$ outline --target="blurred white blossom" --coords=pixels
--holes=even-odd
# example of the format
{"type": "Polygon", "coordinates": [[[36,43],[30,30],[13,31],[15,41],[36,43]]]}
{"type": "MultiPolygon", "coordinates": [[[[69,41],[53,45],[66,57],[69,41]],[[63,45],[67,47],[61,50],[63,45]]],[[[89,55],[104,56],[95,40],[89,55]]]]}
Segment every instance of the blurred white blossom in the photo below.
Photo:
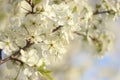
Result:
{"type": "Polygon", "coordinates": [[[39,59],[39,55],[38,57],[37,52],[35,49],[33,49],[29,51],[28,52],[23,50],[21,50],[21,60],[30,66],[32,66],[36,65],[39,59]]]}
{"type": "MultiPolygon", "coordinates": [[[[0,16],[0,49],[2,49],[6,55],[6,57],[10,57],[14,55],[14,60],[21,62],[21,64],[26,64],[24,65],[34,68],[33,72],[29,70],[29,68],[23,67],[25,68],[23,72],[26,76],[26,80],[30,78],[28,78],[29,76],[32,80],[32,76],[34,72],[34,75],[38,76],[39,74],[40,73],[51,80],[50,74],[49,76],[50,71],[42,67],[45,67],[52,64],[51,62],[57,59],[58,59],[62,60],[64,55],[69,52],[70,44],[71,46],[72,41],[76,40],[76,42],[82,41],[81,42],[81,46],[84,48],[89,48],[91,52],[92,53],[98,56],[103,56],[106,52],[111,50],[112,43],[114,42],[114,37],[112,31],[110,32],[109,28],[108,24],[109,20],[107,19],[117,20],[120,15],[120,0],[100,0],[98,4],[97,2],[94,7],[89,2],[89,0],[7,0],[9,1],[5,0],[4,1],[0,1],[0,11],[1,9],[0,16]],[[82,46],[84,43],[85,47],[82,46]]],[[[39,78],[34,78],[35,80],[39,80],[39,78]]],[[[70,71],[73,72],[75,71],[70,71]]]]}

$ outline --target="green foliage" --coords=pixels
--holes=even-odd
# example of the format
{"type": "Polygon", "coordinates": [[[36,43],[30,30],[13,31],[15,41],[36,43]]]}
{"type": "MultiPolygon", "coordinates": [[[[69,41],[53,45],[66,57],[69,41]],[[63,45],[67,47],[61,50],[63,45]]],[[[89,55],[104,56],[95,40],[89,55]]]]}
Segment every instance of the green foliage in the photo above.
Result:
{"type": "Polygon", "coordinates": [[[101,5],[100,4],[96,4],[96,9],[102,8],[101,7],[101,5]]]}
{"type": "Polygon", "coordinates": [[[52,1],[56,4],[59,4],[59,1],[57,0],[52,1]]]}
{"type": "Polygon", "coordinates": [[[51,70],[46,69],[46,64],[44,62],[38,69],[39,72],[45,77],[49,80],[53,80],[52,76],[50,75],[51,71],[51,70]]]}
{"type": "Polygon", "coordinates": [[[98,42],[96,46],[97,46],[97,52],[102,52],[102,48],[103,46],[102,42],[98,42]]]}
{"type": "Polygon", "coordinates": [[[77,6],[74,6],[72,10],[72,14],[73,13],[77,11],[77,6]]]}
{"type": "Polygon", "coordinates": [[[33,1],[35,5],[41,2],[43,0],[35,0],[33,1]]]}
{"type": "Polygon", "coordinates": [[[44,12],[44,8],[42,7],[37,7],[36,9],[36,13],[44,12]]]}

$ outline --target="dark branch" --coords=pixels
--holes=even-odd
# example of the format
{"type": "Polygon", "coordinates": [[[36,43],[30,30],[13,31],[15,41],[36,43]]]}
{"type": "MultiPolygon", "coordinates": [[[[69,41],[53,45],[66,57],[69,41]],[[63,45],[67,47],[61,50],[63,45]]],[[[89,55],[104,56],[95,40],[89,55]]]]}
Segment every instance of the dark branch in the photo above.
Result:
{"type": "Polygon", "coordinates": [[[31,43],[30,40],[26,40],[27,43],[25,47],[24,45],[24,47],[19,49],[18,51],[13,54],[13,56],[17,56],[20,55],[20,50],[23,49],[24,50],[28,48],[34,44],[35,43],[31,43]]]}
{"type": "Polygon", "coordinates": [[[22,48],[21,48],[13,54],[10,56],[2,60],[0,60],[0,65],[10,60],[14,60],[20,62],[22,64],[24,63],[16,57],[20,55],[20,50],[23,49],[24,50],[28,48],[34,44],[35,43],[31,43],[28,39],[27,42],[26,46],[25,46],[22,48]]]}
{"type": "Polygon", "coordinates": [[[72,32],[76,34],[77,34],[77,35],[85,37],[86,35],[87,34],[80,33],[76,31],[72,32]]]}
{"type": "Polygon", "coordinates": [[[55,32],[63,27],[64,26],[60,25],[51,31],[53,32],[51,33],[55,32]]]}
{"type": "MultiPolygon", "coordinates": [[[[95,10],[97,11],[93,12],[93,15],[106,14],[106,13],[111,14],[115,14],[115,11],[111,10],[107,10],[101,11],[95,10]]],[[[81,20],[86,19],[83,17],[81,17],[81,20]]]]}
{"type": "Polygon", "coordinates": [[[21,65],[25,63],[24,62],[17,58],[13,56],[10,56],[10,60],[12,60],[17,61],[21,63],[21,65]]]}
{"type": "Polygon", "coordinates": [[[116,13],[112,10],[107,10],[105,11],[96,11],[92,14],[94,15],[103,14],[107,13],[112,14],[116,13]]]}
{"type": "Polygon", "coordinates": [[[22,65],[23,63],[23,62],[17,58],[12,55],[8,57],[3,60],[0,61],[0,65],[10,60],[12,60],[20,62],[22,65]]]}
{"type": "Polygon", "coordinates": [[[10,57],[5,58],[4,60],[0,60],[0,65],[10,60],[10,57]]]}

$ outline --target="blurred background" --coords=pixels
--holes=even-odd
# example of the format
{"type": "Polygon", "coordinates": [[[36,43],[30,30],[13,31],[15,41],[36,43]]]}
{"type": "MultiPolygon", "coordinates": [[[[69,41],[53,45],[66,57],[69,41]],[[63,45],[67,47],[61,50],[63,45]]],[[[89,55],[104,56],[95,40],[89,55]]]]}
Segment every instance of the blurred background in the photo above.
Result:
{"type": "Polygon", "coordinates": [[[107,52],[104,56],[99,57],[93,56],[94,55],[90,53],[90,52],[86,50],[82,50],[81,46],[76,46],[75,42],[74,44],[73,42],[72,49],[75,51],[70,51],[69,50],[70,54],[67,54],[64,61],[59,61],[57,65],[55,64],[53,67],[53,76],[55,76],[56,80],[120,80],[120,19],[116,22],[110,22],[112,21],[108,22],[109,27],[110,26],[113,26],[113,28],[111,28],[111,32],[112,30],[115,34],[115,44],[114,42],[115,46],[114,44],[113,49],[111,52],[107,52]]]}

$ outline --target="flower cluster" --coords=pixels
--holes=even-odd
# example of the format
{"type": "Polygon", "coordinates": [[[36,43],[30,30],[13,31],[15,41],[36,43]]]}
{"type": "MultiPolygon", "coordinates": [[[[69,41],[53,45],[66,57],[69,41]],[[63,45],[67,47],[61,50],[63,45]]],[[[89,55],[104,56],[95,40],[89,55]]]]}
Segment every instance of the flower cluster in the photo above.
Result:
{"type": "MultiPolygon", "coordinates": [[[[100,0],[99,3],[94,6],[91,6],[87,0],[8,0],[10,1],[5,0],[0,2],[0,7],[2,10],[2,12],[0,12],[0,49],[2,49],[3,50],[7,57],[12,55],[13,56],[20,60],[25,64],[30,67],[38,68],[45,64],[45,65],[50,64],[50,59],[52,58],[53,59],[57,58],[61,59],[63,54],[67,53],[67,51],[69,47],[70,42],[75,39],[79,39],[79,40],[87,42],[90,47],[92,47],[91,46],[95,48],[95,53],[98,53],[102,55],[109,49],[109,47],[112,43],[113,39],[111,35],[107,29],[106,22],[105,22],[108,18],[110,16],[114,16],[113,19],[116,19],[120,14],[120,1],[118,0],[112,0],[111,2],[108,0],[100,0]]],[[[27,76],[31,76],[32,74],[31,72],[30,74],[28,69],[23,70],[27,76]],[[26,73],[27,71],[29,74],[26,73]]],[[[43,68],[41,73],[45,72],[45,69],[43,68]]]]}

